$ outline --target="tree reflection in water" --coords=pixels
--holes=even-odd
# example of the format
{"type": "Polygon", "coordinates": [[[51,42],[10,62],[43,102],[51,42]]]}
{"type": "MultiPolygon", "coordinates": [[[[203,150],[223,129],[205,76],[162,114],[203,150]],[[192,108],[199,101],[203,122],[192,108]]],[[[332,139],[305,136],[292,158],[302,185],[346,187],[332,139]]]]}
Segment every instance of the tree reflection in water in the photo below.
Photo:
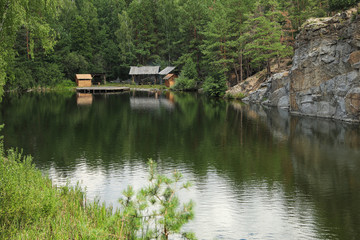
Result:
{"type": "Polygon", "coordinates": [[[199,238],[248,239],[274,238],[279,239],[299,238],[304,239],[355,239],[359,237],[360,209],[357,204],[360,200],[360,161],[360,135],[359,126],[329,120],[290,116],[287,112],[276,109],[264,109],[257,105],[245,105],[238,102],[210,99],[200,95],[184,93],[130,93],[112,95],[91,95],[91,104],[79,104],[75,94],[66,96],[52,93],[32,94],[5,97],[1,107],[1,121],[7,125],[3,131],[6,147],[19,147],[24,149],[24,153],[33,155],[37,166],[59,183],[82,180],[91,198],[98,194],[105,201],[114,203],[128,183],[137,186],[146,181],[146,164],[148,157],[157,160],[160,171],[169,172],[176,168],[195,183],[195,190],[184,197],[197,200],[195,226],[199,238]]]}

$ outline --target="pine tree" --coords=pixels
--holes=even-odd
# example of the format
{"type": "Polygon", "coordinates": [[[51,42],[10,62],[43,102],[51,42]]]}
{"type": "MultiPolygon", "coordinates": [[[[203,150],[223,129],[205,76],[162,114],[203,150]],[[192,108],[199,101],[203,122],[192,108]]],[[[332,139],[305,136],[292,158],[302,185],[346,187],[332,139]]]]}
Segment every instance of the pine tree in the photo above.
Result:
{"type": "Polygon", "coordinates": [[[207,63],[211,67],[208,69],[220,69],[224,73],[228,72],[230,68],[230,65],[233,61],[233,59],[229,58],[230,50],[229,52],[227,41],[229,41],[231,36],[230,31],[231,24],[227,15],[226,6],[225,7],[221,1],[216,1],[212,7],[210,13],[210,20],[202,33],[204,37],[203,43],[201,47],[202,51],[207,63]]]}
{"type": "Polygon", "coordinates": [[[143,0],[141,1],[134,1],[130,4],[129,9],[129,15],[132,20],[133,24],[134,36],[135,54],[139,64],[144,65],[151,64],[151,62],[159,59],[159,48],[158,44],[160,40],[157,30],[157,26],[160,24],[157,18],[157,9],[158,5],[157,1],[153,0],[143,0]]]}
{"type": "Polygon", "coordinates": [[[269,76],[271,72],[270,67],[270,60],[274,58],[281,58],[290,54],[291,54],[291,48],[280,42],[281,34],[281,30],[280,26],[277,22],[271,21],[265,16],[261,14],[260,16],[254,16],[247,21],[247,32],[245,36],[248,42],[245,47],[246,52],[245,55],[251,58],[251,64],[255,67],[260,67],[266,65],[267,73],[269,76]]]}

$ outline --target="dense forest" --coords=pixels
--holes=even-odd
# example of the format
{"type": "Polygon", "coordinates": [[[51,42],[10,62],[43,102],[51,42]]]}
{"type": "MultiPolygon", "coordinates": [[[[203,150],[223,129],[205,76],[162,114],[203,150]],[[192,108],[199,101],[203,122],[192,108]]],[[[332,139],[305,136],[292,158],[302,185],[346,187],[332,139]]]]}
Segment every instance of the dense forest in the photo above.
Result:
{"type": "Polygon", "coordinates": [[[128,74],[130,66],[151,65],[176,65],[180,71],[184,67],[184,74],[198,82],[207,79],[214,81],[221,79],[231,85],[241,81],[261,69],[269,68],[270,60],[278,61],[282,58],[291,56],[294,38],[301,24],[309,17],[325,17],[333,12],[356,4],[358,0],[226,0],[219,1],[213,0],[0,0],[0,80],[7,90],[22,90],[40,86],[53,86],[67,80],[74,80],[74,73],[106,73],[110,80],[120,79],[125,80],[129,78],[128,74]]]}

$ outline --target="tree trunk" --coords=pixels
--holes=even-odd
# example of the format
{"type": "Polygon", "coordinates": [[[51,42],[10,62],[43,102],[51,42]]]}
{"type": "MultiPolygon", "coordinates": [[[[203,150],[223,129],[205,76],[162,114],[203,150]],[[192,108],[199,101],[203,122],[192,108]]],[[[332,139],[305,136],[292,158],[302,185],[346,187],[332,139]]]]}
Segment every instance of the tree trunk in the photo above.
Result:
{"type": "Polygon", "coordinates": [[[270,64],[270,60],[267,60],[267,76],[270,76],[271,72],[270,64]]]}
{"type": "Polygon", "coordinates": [[[246,62],[247,76],[248,79],[250,76],[250,68],[249,61],[247,58],[246,62]]]}
{"type": "Polygon", "coordinates": [[[29,31],[26,27],[26,38],[27,52],[27,58],[30,59],[30,55],[29,40],[29,31]]]}
{"type": "Polygon", "coordinates": [[[280,57],[277,58],[278,62],[278,72],[280,69],[280,63],[281,65],[280,61],[280,57]]]}
{"type": "Polygon", "coordinates": [[[232,64],[234,65],[234,69],[236,76],[237,83],[239,83],[239,74],[238,74],[235,62],[232,64]]]}
{"type": "Polygon", "coordinates": [[[240,80],[242,83],[243,79],[243,57],[241,52],[239,57],[240,71],[240,80]]]}

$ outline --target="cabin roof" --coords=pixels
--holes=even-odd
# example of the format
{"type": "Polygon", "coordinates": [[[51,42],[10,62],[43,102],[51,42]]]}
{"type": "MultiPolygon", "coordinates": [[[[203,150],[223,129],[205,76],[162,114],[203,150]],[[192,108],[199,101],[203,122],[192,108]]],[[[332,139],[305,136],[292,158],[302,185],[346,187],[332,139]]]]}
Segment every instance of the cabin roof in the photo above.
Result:
{"type": "Polygon", "coordinates": [[[157,75],[159,72],[159,66],[145,66],[139,67],[131,66],[131,68],[129,74],[130,75],[157,75]]]}
{"type": "Polygon", "coordinates": [[[159,75],[167,75],[168,74],[176,68],[172,66],[169,66],[167,67],[160,72],[159,71],[159,75]]]}
{"type": "Polygon", "coordinates": [[[92,80],[92,78],[91,74],[76,74],[76,79],[81,80],[92,80]]]}
{"type": "Polygon", "coordinates": [[[166,80],[170,79],[173,75],[174,77],[174,74],[168,74],[162,79],[166,80]]]}

